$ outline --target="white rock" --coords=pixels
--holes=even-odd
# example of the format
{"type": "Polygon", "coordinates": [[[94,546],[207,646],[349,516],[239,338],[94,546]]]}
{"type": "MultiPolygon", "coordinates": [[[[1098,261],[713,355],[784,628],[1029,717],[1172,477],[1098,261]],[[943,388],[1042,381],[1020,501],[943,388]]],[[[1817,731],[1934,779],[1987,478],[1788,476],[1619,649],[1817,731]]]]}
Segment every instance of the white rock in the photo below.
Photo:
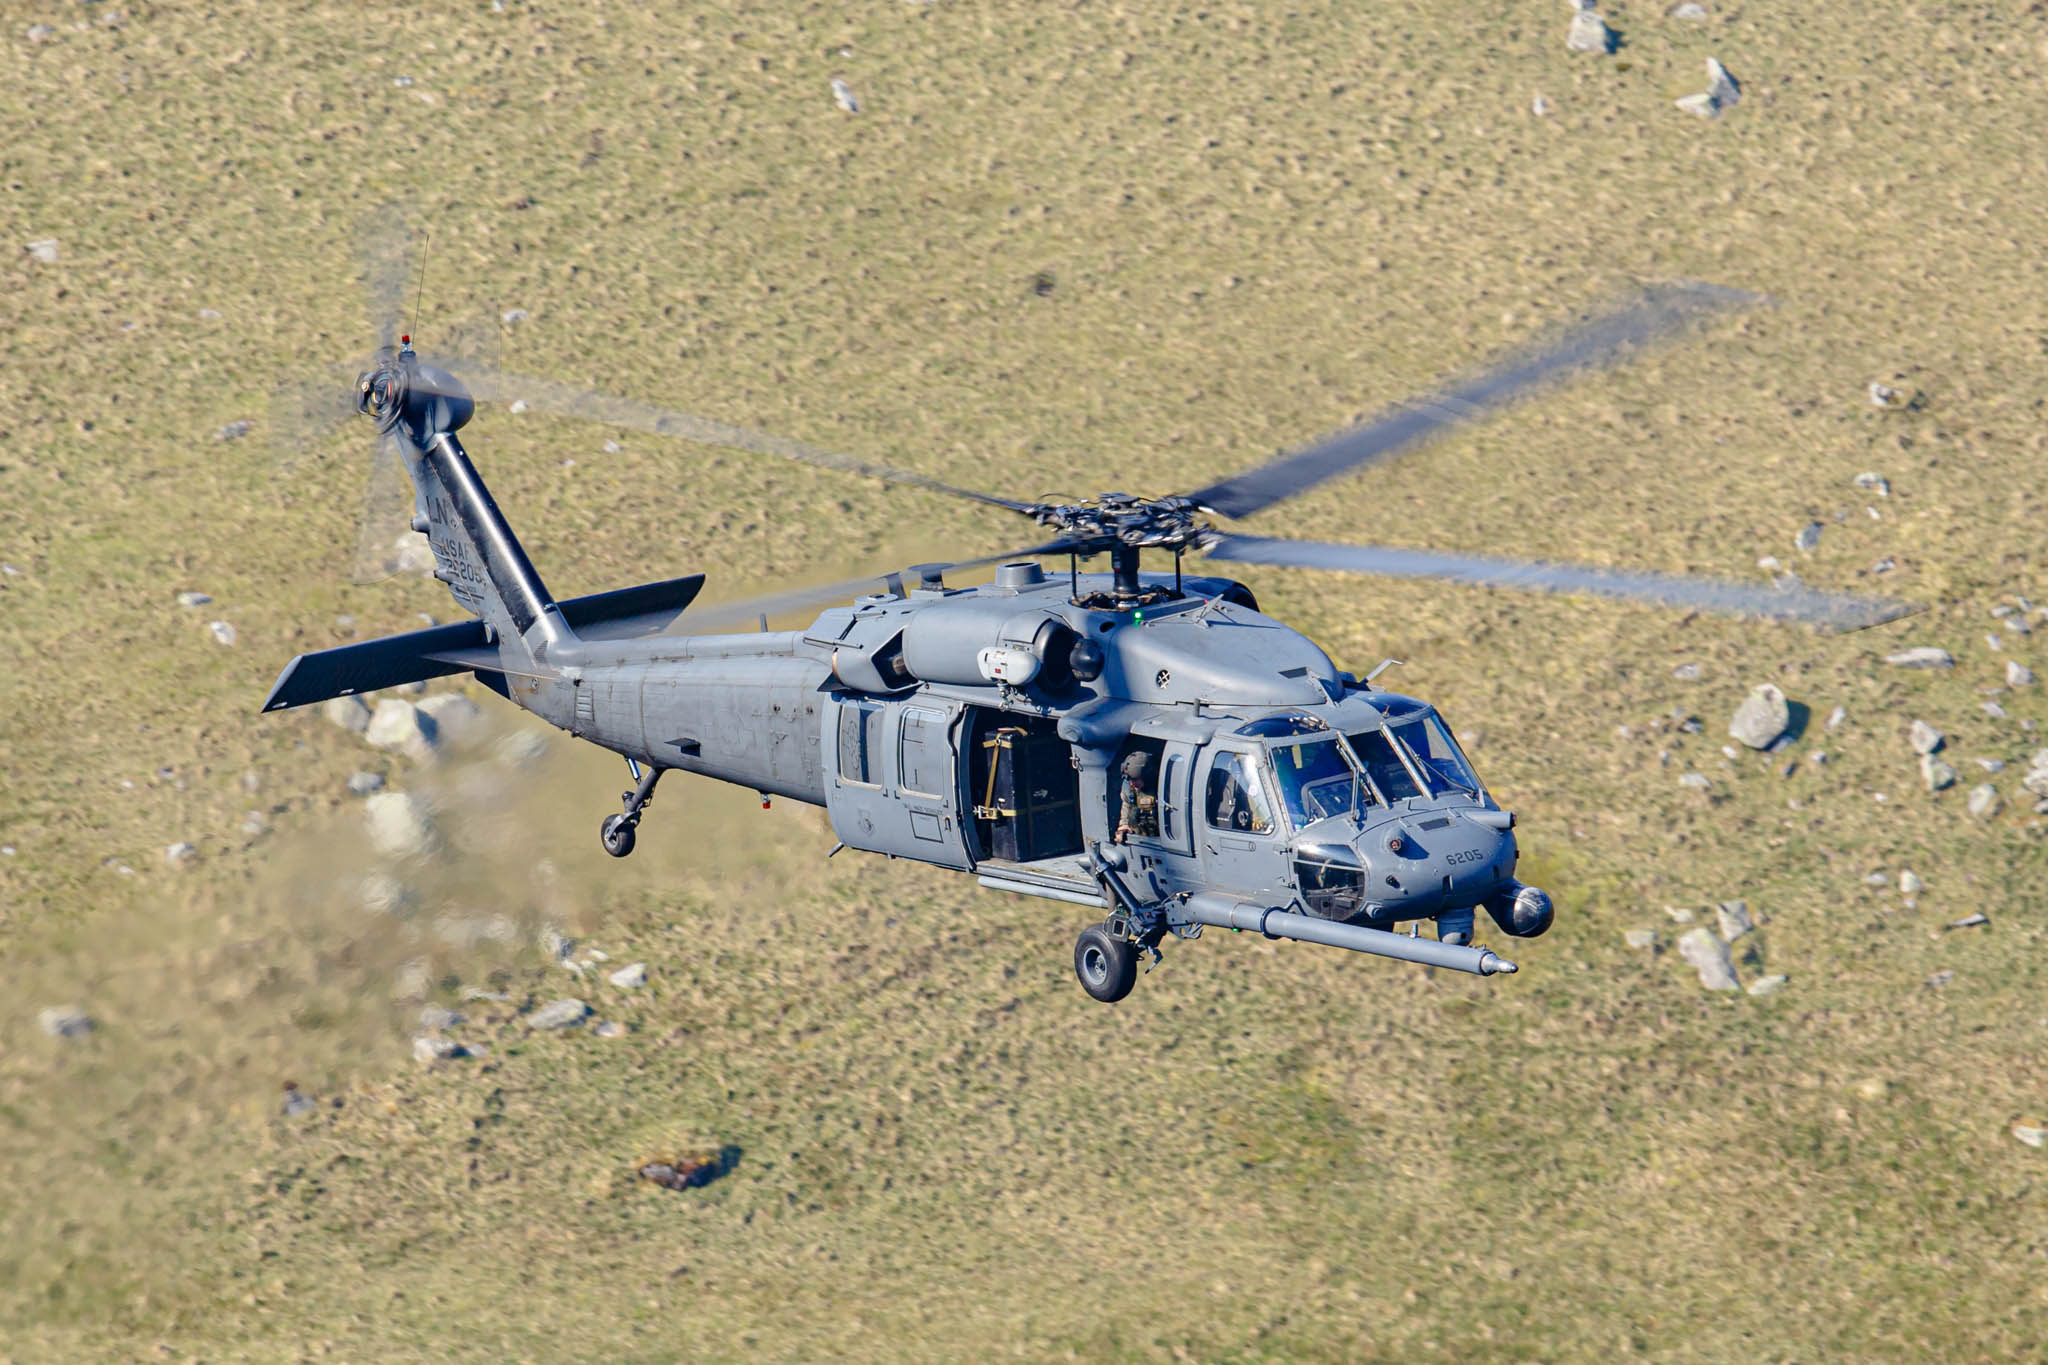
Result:
{"type": "Polygon", "coordinates": [[[414,1037],[412,1046],[415,1060],[425,1064],[461,1058],[465,1055],[464,1048],[454,1040],[432,1034],[421,1034],[414,1037]]]}
{"type": "Polygon", "coordinates": [[[502,322],[509,325],[525,321],[531,317],[528,310],[516,307],[504,311],[501,315],[502,322]]]}
{"type": "Polygon", "coordinates": [[[2005,682],[2008,687],[2032,686],[2036,680],[2034,673],[2014,660],[2007,660],[2005,670],[2005,682]]]}
{"type": "Polygon", "coordinates": [[[1957,779],[1956,770],[1944,760],[1933,754],[1924,754],[1920,760],[1920,770],[1924,782],[1929,792],[1937,792],[1952,786],[1957,779]]]}
{"type": "Polygon", "coordinates": [[[1810,522],[1795,535],[1795,548],[1803,553],[1810,553],[1818,547],[1824,528],[1821,522],[1810,522]]]}
{"type": "Polygon", "coordinates": [[[647,980],[647,969],[645,963],[633,963],[610,973],[608,978],[612,985],[625,989],[634,989],[645,985],[647,980]]]}
{"type": "Polygon", "coordinates": [[[1703,774],[1696,772],[1689,772],[1682,775],[1678,780],[1681,786],[1689,789],[1700,790],[1707,789],[1711,784],[1710,779],[1703,774]]]}
{"type": "Polygon", "coordinates": [[[360,884],[358,894],[363,908],[371,912],[402,917],[411,914],[417,907],[417,895],[392,875],[380,872],[365,877],[360,884]]]}
{"type": "Polygon", "coordinates": [[[1979,757],[1974,760],[1985,772],[1996,773],[2001,771],[2007,766],[2004,760],[2000,759],[1984,757],[1979,757]]]}
{"type": "Polygon", "coordinates": [[[168,846],[165,852],[165,863],[173,867],[185,866],[197,856],[197,848],[191,843],[181,841],[168,846]]]}
{"type": "Polygon", "coordinates": [[[433,756],[438,736],[432,718],[423,714],[418,706],[399,697],[380,700],[364,733],[365,740],[374,747],[403,753],[415,759],[427,759],[433,756]]]}
{"type": "Polygon", "coordinates": [[[1790,720],[1789,705],[1784,693],[1775,684],[1763,683],[1754,687],[1736,711],[1730,723],[1728,734],[1753,750],[1764,750],[1785,732],[1790,720]]]}
{"type": "Polygon", "coordinates": [[[1543,95],[1538,95],[1533,98],[1531,105],[1531,111],[1534,116],[1545,117],[1551,112],[1551,104],[1543,95]]]}
{"type": "Polygon", "coordinates": [[[1566,44],[1569,51],[1603,54],[1613,51],[1614,35],[1599,14],[1590,8],[1581,8],[1574,13],[1567,35],[1566,44]]]}
{"type": "Polygon", "coordinates": [[[1722,938],[1731,942],[1753,931],[1755,926],[1745,901],[1736,900],[1721,903],[1717,908],[1717,918],[1722,938]]]}
{"type": "Polygon", "coordinates": [[[224,620],[216,620],[209,623],[208,628],[214,639],[223,646],[232,646],[236,644],[237,638],[237,632],[235,626],[224,620]]]}
{"type": "Polygon", "coordinates": [[[1926,889],[1924,881],[1914,872],[1910,869],[1902,869],[1899,878],[1899,888],[1902,894],[1908,896],[1916,896],[1920,894],[1926,889]]]}
{"type": "Polygon", "coordinates": [[[364,802],[365,816],[372,845],[381,854],[388,857],[420,857],[432,852],[438,845],[438,837],[426,806],[410,793],[386,791],[370,795],[364,802]]]}
{"type": "Polygon", "coordinates": [[[2048,1145],[2048,1126],[2022,1119],[2012,1121],[2009,1130],[2016,1139],[2031,1147],[2040,1148],[2048,1145]]]}
{"type": "Polygon", "coordinates": [[[549,959],[559,964],[569,965],[575,948],[575,940],[566,936],[556,927],[544,925],[537,937],[538,946],[549,959]]]}
{"type": "Polygon", "coordinates": [[[1941,749],[1945,741],[1945,737],[1942,732],[1923,720],[1916,718],[1909,728],[1909,742],[1916,753],[1924,755],[1934,753],[1941,749]]]}
{"type": "Polygon", "coordinates": [[[1706,59],[1706,70],[1709,82],[1708,94],[1713,98],[1719,108],[1726,109],[1740,103],[1741,89],[1721,62],[1711,56],[1706,59]]]}
{"type": "Polygon", "coordinates": [[[581,1023],[589,1013],[587,1005],[579,999],[565,998],[556,1000],[534,1011],[527,1019],[528,1027],[534,1029],[561,1029],[575,1026],[581,1023]]]}
{"type": "MultiPolygon", "coordinates": [[[[57,264],[60,259],[59,242],[55,239],[38,239],[27,243],[26,248],[33,259],[45,264],[57,264]]],[[[43,25],[38,25],[30,30],[31,39],[36,41],[36,29],[44,29],[46,33],[54,31],[43,25]]]]}
{"type": "Polygon", "coordinates": [[[430,573],[437,565],[427,534],[408,530],[394,540],[389,563],[394,573],[430,573]]]}
{"type": "Polygon", "coordinates": [[[1696,916],[1694,910],[1688,907],[1675,907],[1667,906],[1664,913],[1676,924],[1689,924],[1695,922],[1696,916]]]}
{"type": "Polygon", "coordinates": [[[180,606],[188,608],[195,608],[211,603],[214,599],[208,594],[200,591],[193,590],[180,592],[177,596],[177,601],[180,606]]]}
{"type": "Polygon", "coordinates": [[[1670,18],[1690,22],[1700,22],[1708,19],[1708,13],[1704,6],[1691,0],[1678,4],[1669,11],[1670,18]]]}
{"type": "Polygon", "coordinates": [[[322,714],[331,723],[351,733],[360,735],[366,732],[371,722],[371,712],[369,706],[360,696],[350,695],[330,699],[322,704],[322,714]]]}
{"type": "Polygon", "coordinates": [[[529,410],[529,405],[525,399],[515,399],[508,407],[508,411],[512,414],[522,414],[529,410]]]}
{"type": "Polygon", "coordinates": [[[1718,118],[1720,110],[1712,95],[1707,93],[1697,93],[1681,97],[1674,101],[1675,106],[1680,110],[1704,119],[1718,118]]]}
{"type": "Polygon", "coordinates": [[[352,794],[359,796],[368,796],[384,789],[386,781],[383,775],[375,772],[365,770],[353,773],[347,781],[348,788],[352,794]]]}
{"type": "Polygon", "coordinates": [[[431,720],[437,737],[457,747],[465,747],[480,741],[485,728],[484,716],[481,709],[467,697],[456,693],[444,693],[428,697],[418,703],[418,710],[431,720]]]}
{"type": "Polygon", "coordinates": [[[1967,807],[1969,814],[1980,819],[1988,819],[1994,817],[2001,808],[2002,800],[1995,786],[1989,782],[1973,787],[1968,796],[1967,807]]]}
{"type": "Polygon", "coordinates": [[[465,1022],[463,1014],[443,1006],[430,1004],[422,1008],[419,1018],[419,1026],[422,1030],[430,1032],[441,1032],[465,1022]]]}
{"type": "Polygon", "coordinates": [[[81,1037],[94,1030],[95,1023],[83,1009],[74,1005],[44,1008],[38,1012],[37,1021],[41,1030],[51,1037],[67,1039],[81,1037]]]}
{"type": "Polygon", "coordinates": [[[1845,721],[1847,717],[1846,707],[1836,706],[1831,712],[1826,722],[1826,728],[1831,731],[1838,729],[1845,721]]]}
{"type": "Polygon", "coordinates": [[[1774,974],[1761,977],[1751,983],[1746,992],[1752,996],[1766,996],[1776,994],[1788,984],[1789,977],[1782,974],[1774,974]]]}
{"type": "Polygon", "coordinates": [[[1741,989],[1733,967],[1727,944],[1706,927],[1691,930],[1681,936],[1678,943],[1679,956],[1698,971],[1701,985],[1708,990],[1731,991],[1741,989]]]}
{"type": "Polygon", "coordinates": [[[1945,669],[1954,667],[1955,659],[1946,649],[1922,646],[1912,648],[1887,655],[1885,661],[1895,666],[1920,669],[1945,669]]]}
{"type": "Polygon", "coordinates": [[[1623,937],[1628,947],[1636,949],[1654,949],[1658,942],[1658,933],[1653,930],[1627,930],[1623,937]]]}
{"type": "Polygon", "coordinates": [[[591,1030],[595,1036],[605,1039],[612,1039],[624,1036],[626,1030],[623,1025],[615,1021],[607,1020],[598,1022],[591,1030]]]}
{"type": "Polygon", "coordinates": [[[831,92],[838,107],[848,114],[856,114],[860,112],[860,104],[847,81],[839,77],[833,77],[830,83],[831,92]]]}

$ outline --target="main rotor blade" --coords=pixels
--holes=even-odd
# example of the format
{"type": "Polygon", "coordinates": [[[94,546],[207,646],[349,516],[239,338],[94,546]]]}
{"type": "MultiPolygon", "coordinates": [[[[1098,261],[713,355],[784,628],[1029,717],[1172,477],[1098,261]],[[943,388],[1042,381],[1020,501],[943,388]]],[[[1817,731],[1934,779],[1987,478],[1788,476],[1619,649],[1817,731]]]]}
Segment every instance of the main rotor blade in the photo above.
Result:
{"type": "Polygon", "coordinates": [[[1864,597],[1800,588],[1782,590],[1648,572],[1496,559],[1408,549],[1218,534],[1203,547],[1209,557],[1227,561],[1342,571],[1401,578],[1436,580],[1560,593],[1586,593],[1658,605],[1813,624],[1833,630],[1861,629],[1919,611],[1919,607],[1889,599],[1864,597]]]}
{"type": "Polygon", "coordinates": [[[1649,288],[1624,307],[1567,331],[1548,344],[1524,350],[1477,376],[1430,397],[1403,403],[1377,418],[1322,442],[1185,495],[1200,505],[1230,517],[1243,518],[1330,479],[1406,451],[1456,425],[1489,417],[1565,372],[1612,365],[1640,347],[1713,310],[1758,302],[1761,296],[1709,284],[1687,283],[1649,288]]]}
{"type": "Polygon", "coordinates": [[[742,624],[753,625],[762,617],[843,601],[874,591],[879,584],[901,592],[905,575],[916,576],[919,570],[945,573],[1038,556],[1066,553],[1071,547],[1067,541],[1054,541],[1036,546],[940,565],[927,564],[892,572],[887,571],[686,611],[668,634],[706,633],[742,624]]]}
{"type": "Polygon", "coordinates": [[[479,401],[504,403],[523,402],[528,408],[602,424],[753,452],[902,485],[917,487],[1029,514],[1033,504],[954,486],[927,476],[880,465],[804,443],[551,380],[505,373],[473,362],[451,358],[422,358],[459,378],[479,401]]]}

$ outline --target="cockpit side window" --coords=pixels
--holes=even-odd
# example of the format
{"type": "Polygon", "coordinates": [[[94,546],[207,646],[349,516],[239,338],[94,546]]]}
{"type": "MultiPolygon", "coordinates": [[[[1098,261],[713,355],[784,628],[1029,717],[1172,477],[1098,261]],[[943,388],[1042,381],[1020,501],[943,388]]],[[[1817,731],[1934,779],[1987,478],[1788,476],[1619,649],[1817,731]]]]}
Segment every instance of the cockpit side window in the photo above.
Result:
{"type": "MultiPolygon", "coordinates": [[[[1284,804],[1296,827],[1350,811],[1354,789],[1360,786],[1335,737],[1326,731],[1321,737],[1272,745],[1269,752],[1284,804]]],[[[1359,794],[1371,801],[1370,791],[1359,790],[1359,794]]]]}
{"type": "Polygon", "coordinates": [[[1212,827],[1254,834],[1268,833],[1273,827],[1272,805],[1255,759],[1243,753],[1225,752],[1216,755],[1211,764],[1207,790],[1207,820],[1212,827]]]}
{"type": "Polygon", "coordinates": [[[1391,726],[1394,733],[1420,763],[1425,777],[1438,795],[1457,792],[1477,797],[1482,792],[1478,779],[1457,745],[1448,728],[1438,716],[1432,713],[1420,718],[1391,726]]]}

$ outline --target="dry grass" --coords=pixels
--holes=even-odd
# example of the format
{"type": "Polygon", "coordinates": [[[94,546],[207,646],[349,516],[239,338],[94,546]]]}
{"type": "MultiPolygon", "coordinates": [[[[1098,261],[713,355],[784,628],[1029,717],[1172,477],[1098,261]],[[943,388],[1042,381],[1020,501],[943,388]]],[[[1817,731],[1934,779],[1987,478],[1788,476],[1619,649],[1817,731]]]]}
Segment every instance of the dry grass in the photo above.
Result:
{"type": "MultiPolygon", "coordinates": [[[[2048,673],[2042,635],[1985,643],[2006,595],[2041,597],[2040,395],[2048,388],[2039,17],[1901,5],[1715,6],[1703,26],[1643,4],[1610,15],[1626,41],[1612,60],[1563,51],[1563,7],[780,6],[651,14],[508,2],[508,11],[9,6],[0,86],[0,1340],[19,1359],[2018,1359],[2041,1353],[2042,1154],[2005,1132],[2047,1106],[2040,1054],[2042,830],[2007,767],[1997,819],[1969,819],[1959,790],[1928,797],[1902,739],[1913,715],[1973,756],[2025,760],[2040,701],[2006,692],[2003,723],[1977,709],[2006,656],[2048,673]],[[1427,975],[1234,938],[1179,950],[1115,1010],[1091,1006],[1065,963],[1076,924],[1049,906],[829,846],[806,813],[665,789],[632,865],[598,867],[595,823],[619,776],[563,758],[416,920],[428,948],[343,909],[344,779],[365,753],[315,719],[253,709],[281,663],[450,609],[419,581],[346,585],[360,433],[337,434],[288,480],[259,426],[246,440],[210,434],[368,341],[349,248],[367,207],[406,196],[433,221],[422,333],[491,335],[507,367],[601,384],[994,490],[1187,487],[1429,382],[1641,278],[1697,277],[1768,292],[1774,304],[1412,460],[1317,492],[1261,532],[1511,551],[1736,576],[1826,524],[1811,582],[1885,588],[1930,610],[1846,639],[1572,602],[1277,573],[1249,577],[1348,666],[1409,659],[1402,682],[1486,736],[1477,756],[1564,899],[1503,984],[1427,975]],[[482,984],[514,998],[467,1007],[489,1057],[417,1068],[394,970],[430,947],[444,904],[570,921],[651,985],[630,996],[506,948],[433,950],[436,1000],[482,984]],[[1673,957],[1627,950],[1620,931],[1738,894],[1767,917],[1759,967],[1792,976],[1774,999],[1704,997],[1673,957]],[[1791,779],[1758,757],[1725,764],[1720,729],[1754,682],[1773,679],[1818,716],[1791,779]],[[629,1035],[529,1035],[516,1011],[572,988],[629,1035]],[[727,1175],[679,1193],[633,1176],[651,1156],[738,1149],[727,1175]],[[1711,52],[1745,83],[1745,102],[1716,124],[1678,112],[1711,52]],[[35,1030],[39,1006],[78,1000],[103,1022],[61,1046],[35,1030]],[[1861,880],[1909,865],[1928,880],[1916,910],[1861,880]],[[1936,642],[1952,673],[1888,669],[1887,649],[1936,642]],[[1863,396],[1883,378],[1926,398],[1880,413],[1863,396]],[[1707,720],[1696,738],[1651,723],[1676,707],[1707,720]],[[1870,468],[1893,482],[1876,502],[1849,484],[1870,468]]],[[[1018,529],[922,493],[604,432],[488,413],[475,454],[550,582],[563,595],[703,568],[717,590],[996,545],[1018,529]]]]}

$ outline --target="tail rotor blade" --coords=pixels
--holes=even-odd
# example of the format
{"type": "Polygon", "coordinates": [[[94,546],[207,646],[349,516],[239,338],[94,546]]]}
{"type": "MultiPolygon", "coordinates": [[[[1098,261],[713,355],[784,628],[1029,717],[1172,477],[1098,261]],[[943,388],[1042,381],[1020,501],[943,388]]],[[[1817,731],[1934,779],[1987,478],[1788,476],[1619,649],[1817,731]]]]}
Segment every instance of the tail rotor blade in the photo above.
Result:
{"type": "Polygon", "coordinates": [[[407,287],[411,279],[417,234],[413,224],[417,218],[402,203],[386,203],[368,213],[358,226],[358,249],[363,265],[367,321],[380,349],[397,346],[402,327],[407,287]]]}
{"type": "Polygon", "coordinates": [[[1538,562],[1525,562],[1419,550],[1216,534],[1203,547],[1209,557],[1226,561],[1330,570],[1399,578],[1444,581],[1568,594],[1586,593],[1654,605],[1810,624],[1835,632],[1862,629],[1917,612],[1921,608],[1900,601],[1799,588],[1784,590],[1657,573],[1538,562]]]}
{"type": "Polygon", "coordinates": [[[358,586],[378,582],[405,571],[429,568],[433,562],[424,537],[410,528],[415,494],[396,437],[384,436],[376,444],[363,503],[351,577],[358,586]]]}

